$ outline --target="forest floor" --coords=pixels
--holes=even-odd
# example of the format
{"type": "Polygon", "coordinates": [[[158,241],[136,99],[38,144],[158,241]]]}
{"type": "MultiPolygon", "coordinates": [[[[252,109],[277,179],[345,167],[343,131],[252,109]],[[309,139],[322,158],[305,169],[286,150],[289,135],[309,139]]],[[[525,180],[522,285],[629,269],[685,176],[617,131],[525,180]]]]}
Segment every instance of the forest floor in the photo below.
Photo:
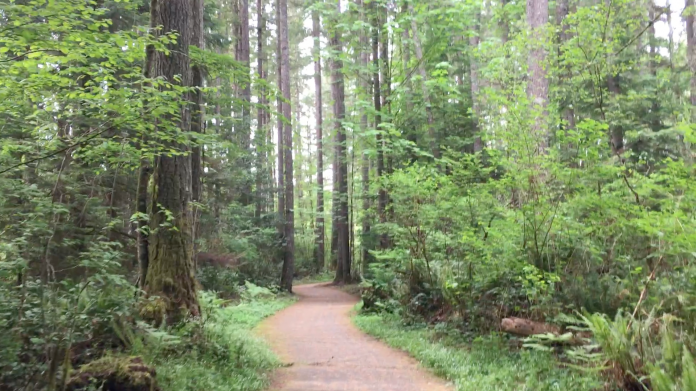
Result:
{"type": "Polygon", "coordinates": [[[284,364],[273,377],[270,391],[332,391],[336,390],[367,391],[446,391],[452,388],[420,367],[416,361],[403,352],[389,347],[357,329],[351,321],[351,313],[358,299],[352,295],[324,283],[293,287],[299,298],[298,302],[264,321],[258,328],[258,332],[267,339],[284,364]]]}

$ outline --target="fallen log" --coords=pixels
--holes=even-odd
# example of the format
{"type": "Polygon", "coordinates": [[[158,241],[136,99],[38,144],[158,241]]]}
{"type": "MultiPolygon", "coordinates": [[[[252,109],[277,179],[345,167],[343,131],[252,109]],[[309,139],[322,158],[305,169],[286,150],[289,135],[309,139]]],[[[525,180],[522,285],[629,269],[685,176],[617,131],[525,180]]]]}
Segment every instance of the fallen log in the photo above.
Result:
{"type": "Polygon", "coordinates": [[[108,356],[82,366],[74,375],[70,377],[65,385],[65,389],[69,391],[82,391],[94,389],[99,389],[105,391],[160,391],[156,381],[156,373],[154,368],[147,366],[140,357],[115,357],[108,356]]]}
{"type": "Polygon", "coordinates": [[[578,346],[586,343],[585,339],[590,337],[590,334],[586,332],[570,333],[562,334],[560,327],[551,324],[533,321],[528,319],[510,317],[504,318],[501,322],[501,330],[507,333],[523,337],[528,337],[536,335],[541,335],[550,334],[557,338],[552,341],[556,343],[566,345],[578,346]]]}
{"type": "Polygon", "coordinates": [[[501,323],[501,328],[504,332],[521,336],[525,336],[525,337],[533,335],[551,333],[556,335],[560,335],[560,328],[554,325],[543,323],[521,318],[512,317],[508,318],[504,318],[501,323]]]}

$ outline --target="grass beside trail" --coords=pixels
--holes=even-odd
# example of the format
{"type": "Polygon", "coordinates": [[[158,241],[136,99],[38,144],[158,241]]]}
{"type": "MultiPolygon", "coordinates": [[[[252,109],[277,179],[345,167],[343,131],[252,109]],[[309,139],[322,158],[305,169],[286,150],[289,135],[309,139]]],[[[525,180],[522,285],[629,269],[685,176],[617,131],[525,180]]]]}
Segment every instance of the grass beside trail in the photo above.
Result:
{"type": "Polygon", "coordinates": [[[425,367],[430,369],[437,375],[455,384],[457,391],[536,391],[557,390],[588,391],[597,389],[600,384],[598,380],[590,375],[560,368],[557,361],[547,353],[526,351],[516,352],[510,351],[501,339],[492,336],[478,339],[472,343],[457,342],[456,337],[437,338],[433,329],[426,326],[406,326],[399,317],[392,315],[370,315],[357,315],[353,320],[361,330],[382,340],[391,346],[405,351],[418,360],[425,367]]]}
{"type": "Polygon", "coordinates": [[[294,302],[294,298],[281,296],[274,298],[259,298],[223,308],[215,309],[210,319],[204,323],[203,341],[187,341],[185,346],[176,346],[169,352],[165,349],[158,352],[147,352],[143,355],[156,365],[158,383],[162,390],[175,391],[255,391],[265,389],[269,383],[269,373],[279,366],[279,362],[264,341],[253,333],[252,329],[265,318],[288,306],[294,302]]]}
{"type": "Polygon", "coordinates": [[[328,282],[332,282],[335,276],[335,273],[323,271],[322,273],[309,275],[293,281],[293,285],[297,286],[298,285],[303,285],[319,283],[328,282]]]}

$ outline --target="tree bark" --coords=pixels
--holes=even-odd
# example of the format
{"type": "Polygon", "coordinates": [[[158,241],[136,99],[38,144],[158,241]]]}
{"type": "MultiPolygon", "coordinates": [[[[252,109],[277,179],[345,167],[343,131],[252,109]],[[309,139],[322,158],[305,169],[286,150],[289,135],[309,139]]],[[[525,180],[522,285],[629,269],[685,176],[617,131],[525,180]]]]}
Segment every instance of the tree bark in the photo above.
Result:
{"type": "Polygon", "coordinates": [[[147,200],[148,196],[147,189],[150,177],[151,169],[149,158],[145,157],[141,157],[138,179],[138,183],[136,199],[136,210],[138,214],[137,225],[137,255],[139,270],[139,276],[138,281],[140,289],[144,289],[149,266],[148,245],[149,247],[148,234],[148,219],[144,217],[147,215],[147,200]]]}
{"type": "MultiPolygon", "coordinates": [[[[379,68],[381,80],[380,86],[381,90],[382,110],[387,110],[387,120],[385,120],[385,116],[381,116],[380,120],[386,123],[391,115],[390,105],[388,101],[391,93],[391,83],[389,63],[389,30],[386,26],[388,19],[388,8],[386,3],[383,8],[383,13],[378,13],[382,18],[380,26],[380,40],[379,44],[380,54],[380,68],[379,68]]],[[[377,133],[377,174],[378,182],[385,174],[385,149],[388,143],[388,135],[384,126],[382,126],[382,131],[377,133]]],[[[379,221],[383,224],[387,222],[386,210],[388,201],[388,195],[385,187],[380,186],[378,192],[378,213],[379,221]]],[[[382,234],[380,237],[380,248],[385,249],[389,247],[389,238],[387,234],[382,234]]]]}
{"type": "MultiPolygon", "coordinates": [[[[373,101],[375,112],[376,146],[377,153],[376,162],[376,182],[379,183],[384,174],[384,148],[382,131],[383,87],[381,81],[386,79],[386,71],[385,69],[386,59],[380,57],[380,35],[382,28],[380,14],[378,7],[381,6],[375,2],[371,2],[372,36],[373,82],[373,101]]],[[[387,196],[384,188],[380,184],[378,192],[377,216],[381,224],[387,221],[385,213],[387,196]]],[[[380,235],[380,248],[386,248],[386,240],[383,235],[380,235]]]]}
{"type": "MultiPolygon", "coordinates": [[[[686,6],[685,10],[686,18],[687,57],[688,63],[691,72],[690,85],[690,102],[692,106],[696,107],[696,35],[694,25],[696,21],[696,10],[694,6],[694,0],[686,0],[686,6]]],[[[692,119],[696,118],[696,112],[692,110],[692,119]]]]}
{"type": "MultiPolygon", "coordinates": [[[[204,71],[202,66],[198,65],[191,66],[192,76],[192,85],[195,89],[193,93],[191,117],[191,132],[204,133],[204,106],[202,89],[204,82],[204,71]]],[[[191,45],[195,46],[201,49],[205,49],[205,44],[203,26],[203,0],[193,0],[192,16],[191,45]]],[[[199,145],[194,145],[192,149],[191,159],[192,195],[192,200],[198,203],[201,199],[201,176],[202,172],[201,149],[199,145]]]]}
{"type": "MultiPolygon", "coordinates": [[[[204,83],[204,68],[200,65],[195,65],[191,67],[192,75],[192,87],[194,87],[192,100],[191,123],[191,131],[202,135],[205,131],[204,118],[204,102],[202,90],[204,83]]],[[[202,184],[201,180],[202,172],[202,148],[197,142],[192,146],[191,161],[191,177],[192,201],[198,203],[202,201],[202,184]]],[[[191,45],[205,50],[204,27],[204,17],[203,0],[193,0],[192,17],[193,22],[191,36],[191,45]]],[[[196,254],[198,253],[196,242],[199,230],[199,221],[200,211],[198,207],[194,207],[193,212],[192,230],[193,262],[194,271],[196,270],[197,258],[196,254]]]]}
{"type": "MultiPolygon", "coordinates": [[[[283,113],[282,82],[282,76],[283,70],[281,58],[281,41],[279,35],[277,38],[276,58],[277,70],[277,82],[279,93],[277,96],[277,110],[278,114],[277,123],[277,170],[278,192],[278,212],[279,216],[278,223],[278,230],[280,238],[284,243],[285,225],[284,227],[285,215],[284,168],[284,144],[283,129],[284,125],[282,113],[283,113]]],[[[276,0],[276,23],[277,31],[280,31],[280,0],[276,0]]],[[[283,275],[286,273],[283,270],[283,275]]]]}
{"type": "Polygon", "coordinates": [[[428,127],[428,133],[431,152],[434,158],[437,159],[441,158],[439,143],[434,126],[434,121],[430,96],[426,83],[428,78],[423,57],[423,53],[417,23],[415,19],[415,14],[412,3],[409,2],[408,7],[412,17],[411,26],[413,36],[413,40],[416,57],[418,61],[418,68],[421,79],[421,85],[423,96],[425,102],[428,127]]]}
{"type": "Polygon", "coordinates": [[[313,10],[312,16],[314,47],[314,68],[315,102],[316,137],[317,155],[317,200],[315,236],[315,261],[319,272],[323,268],[325,257],[325,239],[324,216],[324,184],[323,173],[324,169],[323,158],[323,111],[322,88],[321,61],[321,45],[320,41],[321,27],[319,13],[313,10]]]}
{"type": "MultiPolygon", "coordinates": [[[[558,44],[558,55],[561,60],[564,55],[563,46],[571,37],[571,33],[566,18],[569,14],[570,10],[569,0],[557,0],[556,9],[556,23],[559,27],[558,44]]],[[[561,121],[562,119],[562,129],[566,132],[575,128],[575,114],[572,102],[572,93],[564,92],[562,95],[560,104],[562,112],[561,121]]],[[[560,75],[560,83],[566,83],[571,77],[571,71],[569,67],[564,67],[560,75]]],[[[576,149],[572,144],[568,144],[564,147],[569,151],[576,149]]]]}
{"type": "MultiPolygon", "coordinates": [[[[246,77],[241,80],[241,89],[240,93],[241,107],[240,140],[242,149],[244,152],[242,163],[247,172],[251,169],[251,101],[250,56],[249,17],[249,5],[248,0],[239,0],[238,16],[239,24],[237,40],[237,61],[241,63],[246,69],[246,77]]],[[[249,205],[252,200],[252,182],[246,178],[241,188],[240,201],[243,205],[249,205]]]]}
{"type": "MultiPolygon", "coordinates": [[[[148,212],[148,183],[150,179],[151,171],[151,163],[149,158],[144,156],[141,151],[140,165],[136,198],[136,210],[139,215],[137,221],[137,255],[139,270],[138,284],[141,289],[145,289],[147,275],[149,264],[149,258],[148,249],[149,245],[148,236],[148,227],[149,223],[146,217],[148,212]]],[[[155,45],[149,45],[146,50],[146,58],[143,70],[143,76],[147,79],[152,78],[152,70],[155,52],[155,45]]],[[[150,0],[150,30],[154,32],[158,22],[153,11],[157,9],[158,0],[150,0]]],[[[143,135],[141,143],[141,148],[144,146],[146,139],[143,135]]]]}
{"type": "MultiPolygon", "coordinates": [[[[623,143],[624,134],[622,126],[614,124],[616,125],[610,125],[610,144],[613,154],[619,155],[623,152],[624,142],[623,143]]],[[[607,77],[607,84],[610,96],[612,100],[618,99],[621,92],[620,87],[620,79],[618,74],[610,74],[607,77]]]]}
{"type": "Polygon", "coordinates": [[[279,31],[281,66],[282,70],[281,77],[281,89],[284,100],[282,104],[282,113],[285,118],[283,129],[284,151],[285,197],[285,247],[283,267],[283,274],[281,278],[281,288],[291,293],[294,270],[294,197],[293,164],[292,148],[293,136],[291,120],[292,118],[290,88],[290,70],[288,24],[288,15],[287,0],[279,0],[279,31]]]}
{"type": "MultiPolygon", "coordinates": [[[[368,153],[362,153],[362,160],[361,178],[362,182],[362,205],[363,213],[362,220],[361,251],[362,269],[364,273],[370,260],[370,232],[371,228],[370,223],[371,218],[370,213],[370,159],[368,153]]],[[[365,97],[369,97],[370,91],[369,72],[367,71],[369,64],[369,53],[368,51],[369,41],[366,28],[362,28],[360,35],[360,68],[359,81],[361,101],[365,97]]],[[[361,107],[360,131],[365,132],[368,128],[368,118],[367,111],[361,107]]],[[[360,10],[360,15],[361,21],[366,22],[367,18],[366,16],[364,0],[356,0],[357,5],[360,10]]],[[[367,137],[361,136],[364,151],[369,148],[367,137]]]]}
{"type": "Polygon", "coordinates": [[[546,110],[548,102],[549,83],[544,65],[546,58],[546,53],[544,47],[544,27],[548,21],[549,16],[548,5],[548,0],[527,0],[526,12],[527,22],[530,29],[530,40],[533,46],[530,51],[528,59],[528,69],[529,78],[527,88],[527,92],[531,105],[531,109],[535,118],[532,127],[533,136],[538,138],[537,152],[541,154],[545,152],[548,145],[548,133],[546,129],[547,125],[547,114],[546,110]]]}
{"type": "MultiPolygon", "coordinates": [[[[191,242],[191,212],[189,203],[191,195],[191,161],[189,156],[183,155],[172,156],[163,154],[156,157],[153,165],[152,192],[150,207],[149,264],[145,287],[149,295],[158,296],[164,300],[169,322],[176,322],[187,313],[196,315],[200,313],[196,295],[191,242]]],[[[183,86],[191,86],[191,73],[188,50],[191,39],[193,0],[169,0],[158,4],[151,11],[152,20],[161,28],[158,34],[168,34],[176,31],[179,35],[176,41],[168,44],[168,54],[158,51],[154,53],[151,72],[152,77],[162,77],[174,84],[179,76],[183,86]]],[[[179,121],[181,132],[189,132],[191,114],[188,106],[183,104],[179,121]]],[[[186,153],[187,147],[174,141],[167,146],[186,153]]],[[[183,96],[184,102],[190,98],[183,96]]]]}
{"type": "Polygon", "coordinates": [[[264,33],[265,27],[265,18],[263,6],[263,0],[257,0],[256,4],[257,10],[257,71],[261,82],[257,89],[258,99],[260,104],[257,111],[257,128],[254,135],[256,152],[256,192],[255,202],[256,204],[255,215],[257,219],[261,217],[261,215],[265,208],[265,201],[264,178],[267,174],[267,168],[265,163],[266,151],[266,135],[265,131],[266,123],[266,107],[268,103],[266,97],[266,90],[262,83],[265,81],[266,77],[264,69],[264,43],[265,37],[264,33]]]}
{"type": "MultiPolygon", "coordinates": [[[[346,132],[342,125],[345,118],[345,93],[342,56],[342,44],[337,20],[333,20],[329,43],[333,50],[334,57],[331,62],[332,80],[332,94],[334,102],[333,110],[337,140],[336,151],[338,195],[338,206],[335,210],[338,214],[336,219],[337,227],[337,266],[335,282],[340,283],[347,283],[351,281],[351,261],[350,242],[348,222],[348,197],[346,141],[346,132]]],[[[337,15],[340,15],[340,1],[336,0],[337,15]]]]}
{"type": "Polygon", "coordinates": [[[483,145],[481,136],[479,119],[481,118],[481,113],[479,101],[479,92],[480,88],[479,84],[478,65],[475,55],[478,49],[480,42],[480,33],[481,29],[480,24],[481,14],[480,9],[477,9],[474,18],[474,26],[472,34],[469,38],[470,62],[470,79],[472,103],[474,136],[473,147],[473,151],[474,153],[482,151],[483,145]]]}

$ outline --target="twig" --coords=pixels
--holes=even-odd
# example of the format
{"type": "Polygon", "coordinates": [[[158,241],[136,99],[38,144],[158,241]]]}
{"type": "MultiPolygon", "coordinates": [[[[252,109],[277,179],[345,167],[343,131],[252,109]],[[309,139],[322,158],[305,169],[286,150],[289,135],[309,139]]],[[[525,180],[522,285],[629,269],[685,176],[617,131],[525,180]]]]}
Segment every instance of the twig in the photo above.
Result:
{"type": "Polygon", "coordinates": [[[653,268],[645,285],[640,295],[639,300],[635,307],[631,318],[628,323],[626,331],[630,329],[632,322],[635,318],[640,307],[643,302],[647,296],[648,289],[651,281],[655,280],[656,272],[663,258],[661,255],[657,262],[653,268]]]}
{"type": "Polygon", "coordinates": [[[636,203],[640,205],[640,200],[639,196],[629,182],[625,173],[622,174],[624,181],[634,196],[636,201],[636,203]]]}

